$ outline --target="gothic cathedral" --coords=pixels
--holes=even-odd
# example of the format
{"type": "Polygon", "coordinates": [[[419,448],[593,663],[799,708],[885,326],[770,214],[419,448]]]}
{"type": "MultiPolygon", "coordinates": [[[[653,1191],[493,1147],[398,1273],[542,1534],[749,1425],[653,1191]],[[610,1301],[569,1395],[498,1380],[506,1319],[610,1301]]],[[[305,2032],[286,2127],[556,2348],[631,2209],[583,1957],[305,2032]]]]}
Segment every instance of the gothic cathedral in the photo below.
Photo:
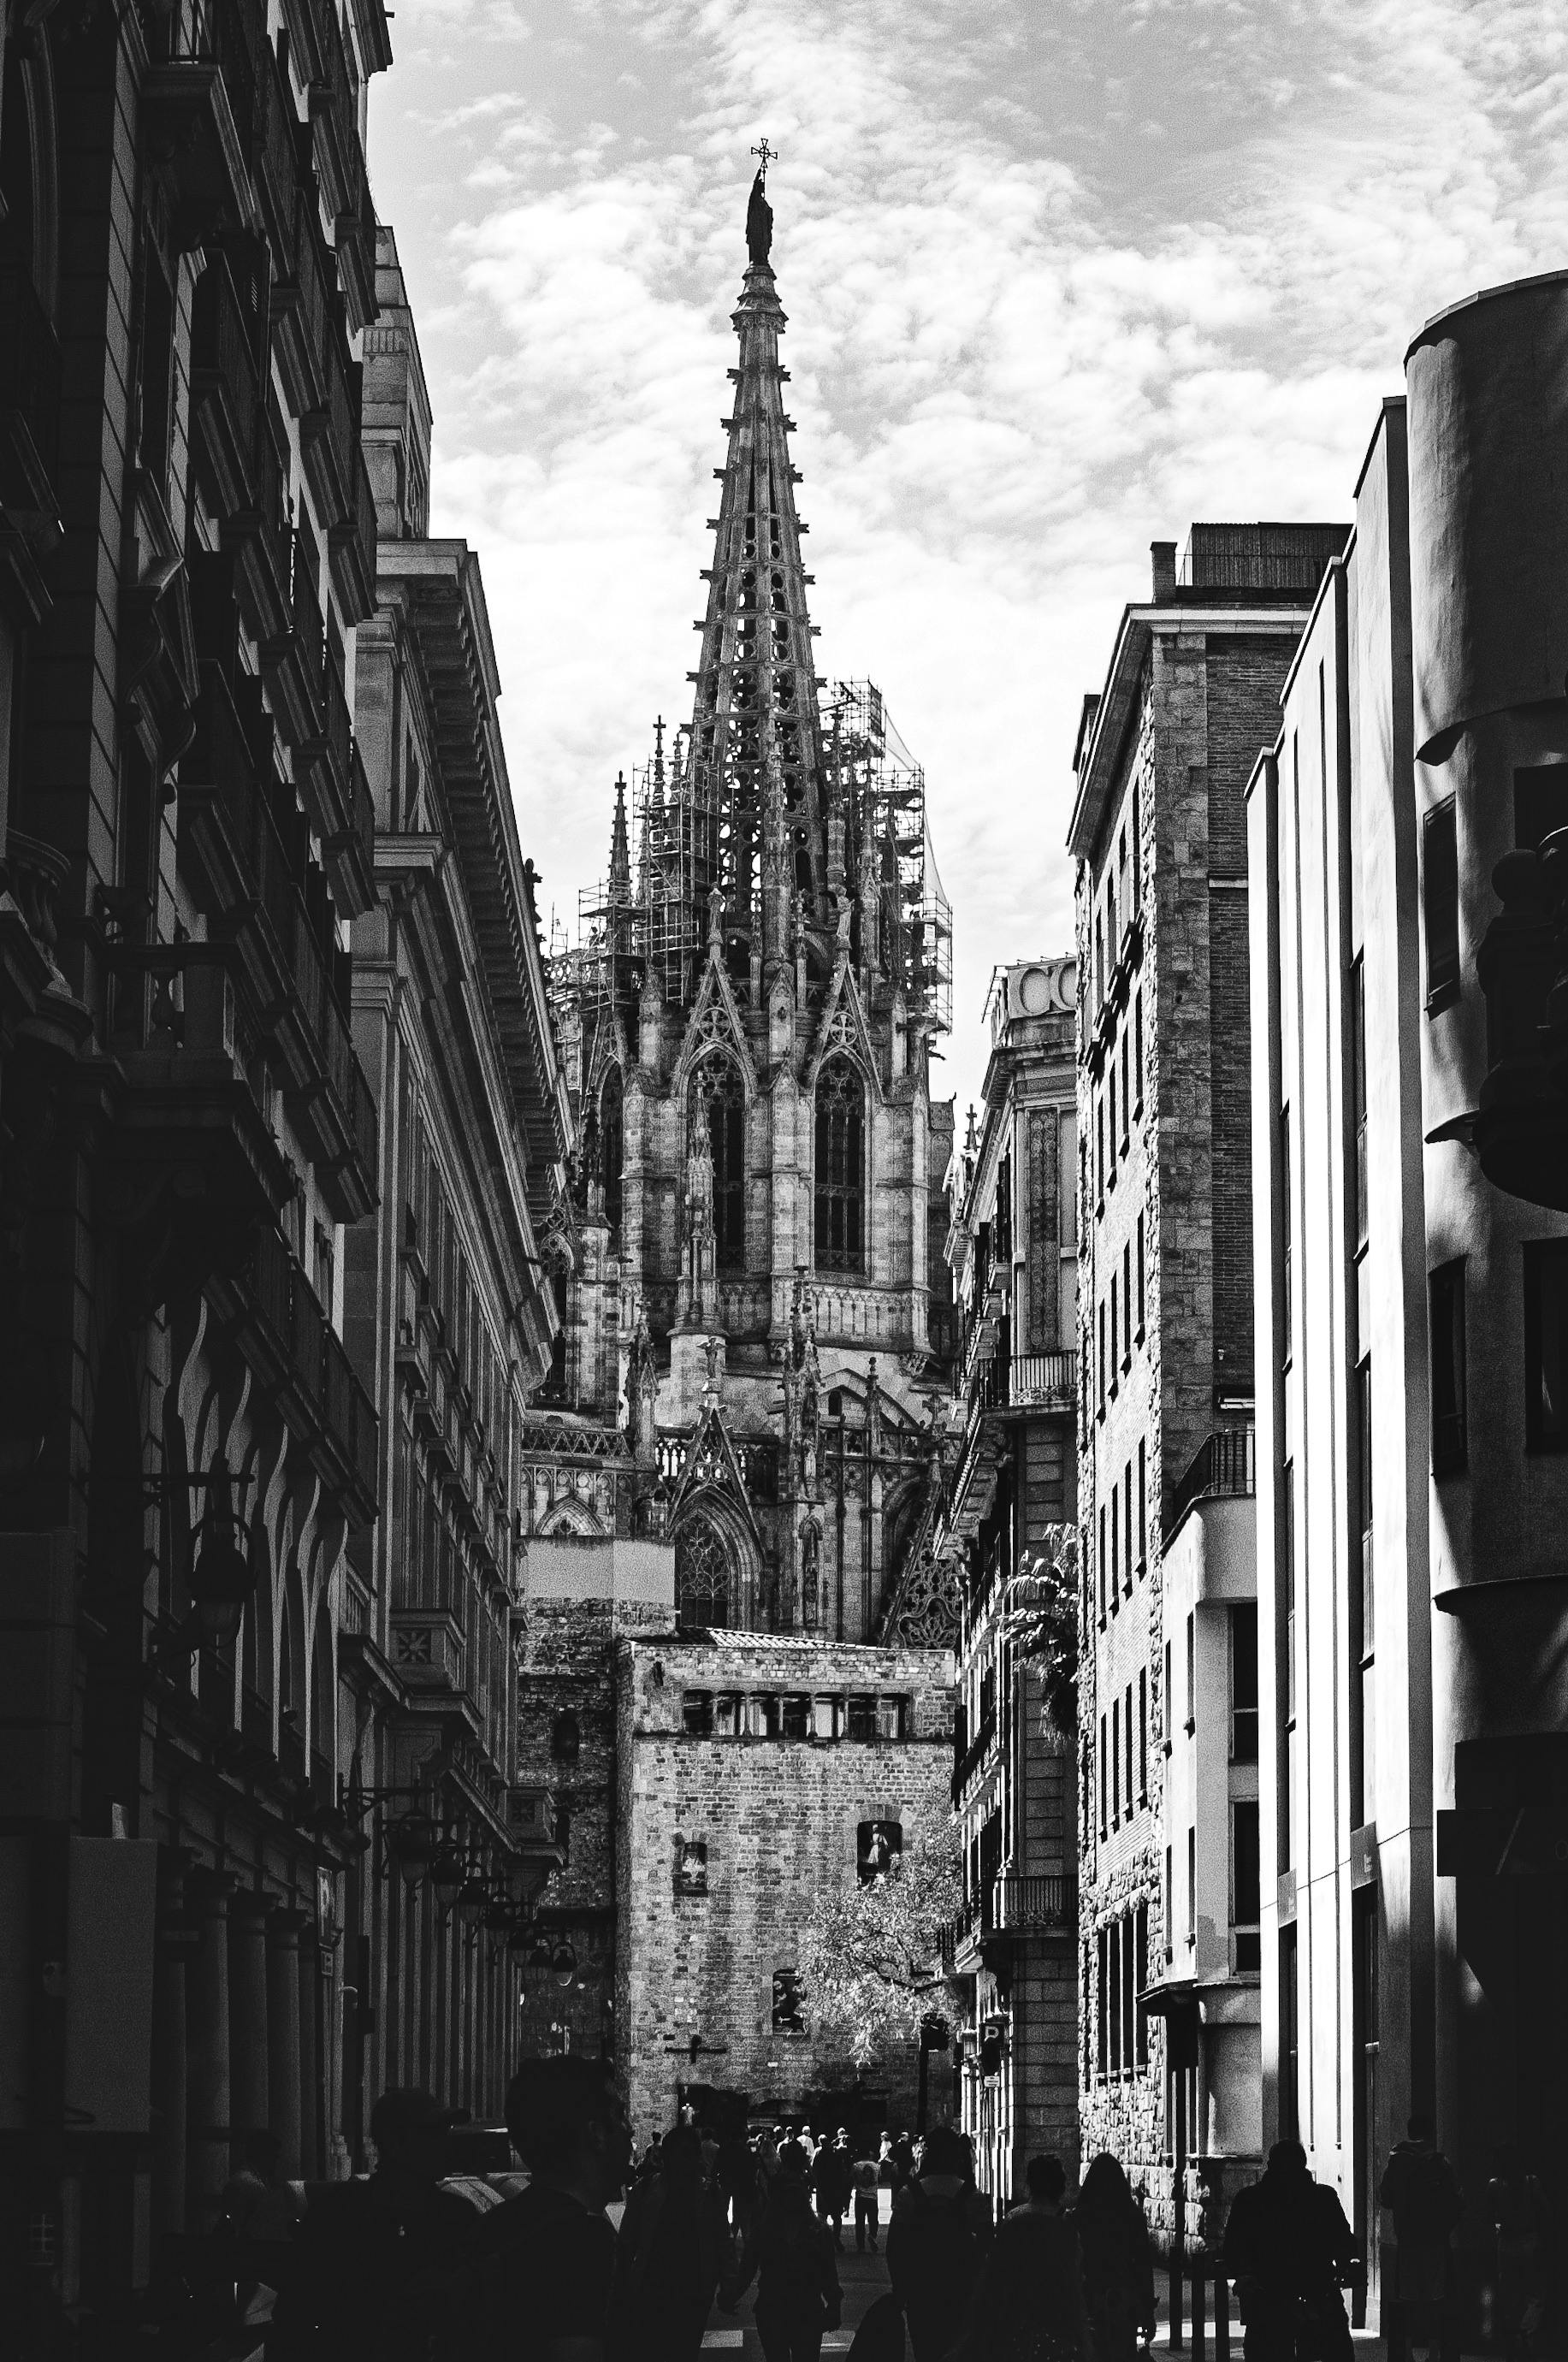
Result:
{"type": "Polygon", "coordinates": [[[553,957],[555,1014],[577,1103],[580,1146],[574,1236],[563,1225],[550,1243],[565,1319],[555,1367],[528,1433],[534,1532],[645,1534],[674,1541],[677,1614],[683,1628],[815,1636],[822,1643],[874,1639],[932,1500],[938,1405],[948,1390],[951,1294],[942,1252],[953,1103],[931,1101],[933,1042],[950,1023],[951,928],[925,821],[924,781],[868,683],[830,681],[817,671],[778,348],[786,322],[769,261],[772,217],[760,172],[752,194],[728,439],[690,724],[667,737],[661,722],[647,767],[616,781],[608,878],[585,902],[577,944],[553,957]]]}

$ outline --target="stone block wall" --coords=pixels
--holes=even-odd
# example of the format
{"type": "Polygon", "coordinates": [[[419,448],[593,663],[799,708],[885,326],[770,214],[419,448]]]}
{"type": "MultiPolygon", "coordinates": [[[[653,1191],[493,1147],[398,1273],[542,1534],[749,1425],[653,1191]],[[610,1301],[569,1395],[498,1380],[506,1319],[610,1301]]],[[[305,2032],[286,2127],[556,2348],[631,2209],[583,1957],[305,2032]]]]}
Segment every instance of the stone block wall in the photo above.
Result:
{"type": "MultiPolygon", "coordinates": [[[[773,2029],[774,1974],[795,1966],[801,1921],[818,1899],[854,1887],[858,1824],[944,1809],[952,1759],[952,1663],[945,1652],[878,1650],[757,1635],[717,1633],[701,1638],[628,1639],[616,1650],[618,1927],[615,2007],[617,2058],[639,2147],[672,2121],[680,2084],[701,2082],[747,2093],[755,2104],[789,2114],[823,2088],[850,2088],[856,2073],[845,2045],[810,2026],[801,2035],[773,2029]],[[683,1727],[687,1690],[821,1695],[875,1693],[905,1699],[905,1737],[870,1741],[695,1737],[683,1727]],[[705,1847],[705,1890],[685,1847],[705,1847]]],[[[917,2055],[913,2044],[867,2071],[868,2083],[889,2089],[890,2114],[912,2123],[917,2055]]],[[[936,2061],[931,2097],[940,2110],[947,2080],[936,2061]]]]}

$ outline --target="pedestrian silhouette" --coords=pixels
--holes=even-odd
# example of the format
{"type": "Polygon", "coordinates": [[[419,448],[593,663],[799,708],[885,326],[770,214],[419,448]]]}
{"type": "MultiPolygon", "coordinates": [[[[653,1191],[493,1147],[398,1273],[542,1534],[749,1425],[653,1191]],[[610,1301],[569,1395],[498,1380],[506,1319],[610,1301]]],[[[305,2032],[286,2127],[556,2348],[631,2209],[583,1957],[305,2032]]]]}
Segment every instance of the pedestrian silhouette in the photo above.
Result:
{"type": "Polygon", "coordinates": [[[1086,2301],[1099,2362],[1134,2362],[1141,2339],[1152,2338],[1155,2316],[1152,2256],[1144,2214],[1117,2158],[1103,2152],[1093,2159],[1085,2174],[1072,2220],[1079,2239],[1086,2301]]]}
{"type": "Polygon", "coordinates": [[[619,2362],[690,2362],[698,2354],[727,2253],[721,2197],[705,2180],[703,2147],[695,2129],[681,2125],[666,2135],[661,2145],[662,2169],[639,2183],[628,2199],[620,2231],[611,2299],[611,2351],[619,2362]]]}
{"type": "Polygon", "coordinates": [[[471,2290],[456,2349],[461,2356],[492,2354],[547,2362],[606,2362],[617,2236],[603,2209],[624,2188],[630,2170],[631,2147],[625,2115],[611,2085],[608,2063],[561,2054],[523,2062],[507,2092],[506,2116],[513,2145],[533,2174],[528,2189],[484,2217],[478,2235],[471,2290]]]}
{"type": "Polygon", "coordinates": [[[902,2306],[916,2362],[942,2362],[963,2331],[992,2232],[989,2209],[974,2184],[968,2142],[955,2128],[942,2125],[926,2136],[919,2173],[896,2195],[886,2250],[893,2291],[902,2306]]]}
{"type": "Polygon", "coordinates": [[[370,2132],[378,2154],[373,2174],[318,2189],[300,2222],[266,2339],[267,2362],[425,2362],[447,2323],[482,2219],[466,2199],[440,2187],[453,2114],[423,2090],[395,2089],[382,2093],[372,2109],[370,2132]]]}
{"type": "Polygon", "coordinates": [[[804,2148],[797,2142],[785,2142],[779,2148],[777,2171],[733,2279],[721,2294],[721,2309],[733,2313],[754,2278],[758,2281],[754,2318],[767,2362],[818,2362],[823,2333],[841,2318],[841,2299],[832,2235],[812,2213],[804,2148]]]}
{"type": "Polygon", "coordinates": [[[1452,2234],[1463,2213],[1463,2198],[1453,2169],[1435,2145],[1435,2129],[1429,2116],[1415,2114],[1408,2119],[1407,2136],[1394,2147],[1379,2189],[1379,2202],[1393,2214],[1396,2243],[1392,2272],[1385,2275],[1384,2298],[1390,2315],[1386,2325],[1391,2359],[1408,2351],[1411,2340],[1440,2345],[1445,2362],[1457,2354],[1457,2336],[1452,2296],[1452,2234]]]}
{"type": "Polygon", "coordinates": [[[1338,2279],[1353,2262],[1353,2240],[1336,2192],[1310,2177],[1300,2143],[1282,2140],[1271,2148],[1264,2176],[1235,2193],[1222,2242],[1225,2270],[1235,2281],[1245,2334],[1245,2362],[1350,2362],[1353,2347],[1338,2279]]]}
{"type": "Polygon", "coordinates": [[[1026,2170],[1027,2199],[999,2224],[983,2266],[961,2352],[965,2362],[1095,2362],[1077,2231],[1063,2207],[1067,2178],[1058,2157],[1032,2158],[1026,2170]]]}

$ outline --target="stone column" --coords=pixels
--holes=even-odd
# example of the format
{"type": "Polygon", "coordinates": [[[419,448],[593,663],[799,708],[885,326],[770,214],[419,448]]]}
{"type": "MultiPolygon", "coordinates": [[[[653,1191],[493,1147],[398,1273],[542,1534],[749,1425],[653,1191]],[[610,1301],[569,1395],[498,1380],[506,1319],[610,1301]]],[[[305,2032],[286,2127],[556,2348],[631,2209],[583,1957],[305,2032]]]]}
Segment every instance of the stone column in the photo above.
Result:
{"type": "Polygon", "coordinates": [[[152,2181],[153,2228],[156,2235],[182,2235],[186,2229],[188,2077],[187,2072],[187,1961],[194,1938],[184,1918],[184,1876],[182,1858],[173,1848],[160,1853],[158,1931],[154,1975],[151,2073],[152,2181]]]}
{"type": "Polygon", "coordinates": [[[216,2220],[221,2196],[230,2176],[230,2059],[227,1910],[237,1881],[223,1871],[205,1871],[193,1873],[186,1882],[199,1932],[187,1979],[189,2203],[194,2229],[208,2231],[216,2220]]]}
{"type": "Polygon", "coordinates": [[[314,1918],[307,1918],[299,1939],[299,1970],[298,1974],[301,2173],[306,2180],[325,2178],[322,2136],[320,2005],[321,1987],[320,1948],[314,1918]]]}
{"type": "Polygon", "coordinates": [[[267,1999],[270,2126],[281,2144],[280,2171],[289,2179],[302,2175],[301,2136],[300,2010],[300,1930],[306,1925],[304,1915],[293,1910],[273,1911],[267,1923],[267,1999]]]}
{"type": "Polygon", "coordinates": [[[236,1895],[229,1911],[230,2114],[236,2138],[270,2127],[271,2100],[268,2066],[267,1924],[271,1904],[260,1892],[249,1891],[236,1895]]]}

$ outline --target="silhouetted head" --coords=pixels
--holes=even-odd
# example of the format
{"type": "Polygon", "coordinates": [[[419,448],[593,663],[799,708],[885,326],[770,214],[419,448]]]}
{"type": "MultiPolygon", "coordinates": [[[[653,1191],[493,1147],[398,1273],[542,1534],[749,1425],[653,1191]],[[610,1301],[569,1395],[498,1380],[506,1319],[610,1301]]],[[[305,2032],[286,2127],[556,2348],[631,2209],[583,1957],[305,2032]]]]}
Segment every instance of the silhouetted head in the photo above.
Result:
{"type": "Polygon", "coordinates": [[[1078,2202],[1078,2210],[1110,2216],[1133,2212],[1134,2202],[1125,2173],[1118,2158],[1103,2151],[1093,2159],[1083,2178],[1078,2202]]]}
{"type": "Polygon", "coordinates": [[[1408,2137],[1414,2143],[1431,2145],[1435,2140],[1435,2125],[1431,2117],[1424,2113],[1417,2113],[1410,2115],[1408,2121],[1408,2137]]]}
{"type": "Polygon", "coordinates": [[[568,2054],[524,2060],[507,2092],[506,2119],[513,2146],[531,2171],[545,2180],[603,2191],[601,2205],[615,2196],[625,2181],[632,2154],[627,2122],[604,2062],[568,2054]]]}
{"type": "Polygon", "coordinates": [[[969,2175],[971,2164],[969,2145],[963,2135],[952,2125],[941,2125],[933,2129],[925,2137],[921,2166],[922,2178],[931,2175],[969,2175]]]}
{"type": "Polygon", "coordinates": [[[1307,2179],[1308,2167],[1306,2150],[1299,2141],[1287,2139],[1276,2142],[1269,2150],[1267,2169],[1270,2176],[1280,2181],[1298,2181],[1307,2179]]]}
{"type": "Polygon", "coordinates": [[[1060,2203],[1067,2187],[1066,2170],[1059,2157],[1054,2155],[1037,2157],[1029,2160],[1026,2169],[1026,2184],[1031,2200],[1055,2205],[1060,2203]]]}

